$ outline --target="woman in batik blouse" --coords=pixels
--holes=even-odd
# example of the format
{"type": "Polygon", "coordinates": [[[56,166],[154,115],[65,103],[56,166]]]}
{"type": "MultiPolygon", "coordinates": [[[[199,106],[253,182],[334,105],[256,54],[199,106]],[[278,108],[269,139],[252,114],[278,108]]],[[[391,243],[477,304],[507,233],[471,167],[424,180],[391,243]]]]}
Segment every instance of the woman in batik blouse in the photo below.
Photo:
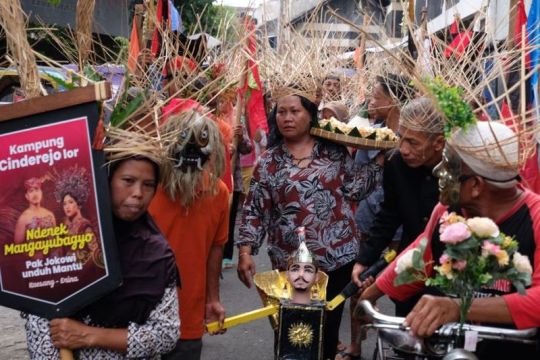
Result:
{"type": "MultiPolygon", "coordinates": [[[[317,106],[301,95],[288,95],[277,99],[276,105],[270,117],[269,149],[262,155],[255,169],[243,211],[239,237],[236,243],[239,248],[238,274],[242,282],[250,288],[256,268],[251,255],[256,255],[264,240],[268,239],[268,252],[274,269],[285,270],[287,257],[298,247],[298,238],[295,231],[300,226],[305,227],[307,245],[316,258],[321,269],[328,274],[327,299],[331,299],[339,293],[350,280],[350,275],[358,249],[358,240],[352,204],[363,199],[373,190],[381,175],[381,166],[376,162],[357,167],[345,147],[311,136],[310,130],[317,120],[317,106]]],[[[338,338],[339,328],[343,306],[327,314],[325,325],[324,358],[334,359],[338,338]]]]}

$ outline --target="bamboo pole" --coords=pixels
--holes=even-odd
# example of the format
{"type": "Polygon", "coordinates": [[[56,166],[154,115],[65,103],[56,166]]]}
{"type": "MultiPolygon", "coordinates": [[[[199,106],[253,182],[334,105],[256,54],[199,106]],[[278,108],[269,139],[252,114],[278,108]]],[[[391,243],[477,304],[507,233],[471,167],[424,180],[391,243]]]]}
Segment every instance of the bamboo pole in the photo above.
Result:
{"type": "MultiPolygon", "coordinates": [[[[363,73],[365,61],[366,41],[366,34],[360,34],[360,42],[358,50],[359,54],[358,53],[357,66],[357,71],[360,76],[363,80],[359,82],[358,96],[363,102],[365,99],[365,86],[366,82],[363,73]]],[[[366,27],[369,25],[370,17],[366,14],[364,14],[363,19],[363,26],[366,27]]]]}
{"type": "MultiPolygon", "coordinates": [[[[245,102],[245,98],[243,93],[242,95],[242,90],[246,85],[249,68],[249,58],[241,50],[240,54],[246,57],[245,59],[242,72],[240,73],[239,90],[237,94],[237,100],[236,104],[235,115],[233,125],[233,129],[239,125],[240,125],[242,113],[244,112],[245,102]]],[[[235,173],[234,171],[236,164],[237,157],[237,153],[231,157],[231,172],[235,173]]],[[[234,135],[233,142],[234,148],[238,151],[239,140],[234,135]]],[[[245,37],[245,43],[248,48],[249,45],[250,33],[245,37]]],[[[248,19],[244,19],[244,27],[247,27],[247,23],[248,19]]]]}
{"type": "Polygon", "coordinates": [[[66,349],[62,348],[61,350],[60,348],[60,359],[63,360],[74,360],[74,356],[72,351],[70,349],[66,349]]]}

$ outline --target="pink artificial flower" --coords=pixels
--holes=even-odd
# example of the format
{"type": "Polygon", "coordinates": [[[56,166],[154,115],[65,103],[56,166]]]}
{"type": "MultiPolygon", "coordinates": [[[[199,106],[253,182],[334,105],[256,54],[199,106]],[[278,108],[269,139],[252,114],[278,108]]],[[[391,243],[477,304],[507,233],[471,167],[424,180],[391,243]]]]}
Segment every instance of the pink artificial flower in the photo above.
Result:
{"type": "Polygon", "coordinates": [[[465,260],[458,260],[454,262],[452,266],[453,268],[459,271],[464,271],[467,265],[467,261],[465,260]]]}
{"type": "Polygon", "coordinates": [[[439,231],[442,233],[448,225],[448,221],[449,215],[448,211],[445,211],[442,215],[439,221],[440,227],[439,231]]]}
{"type": "Polygon", "coordinates": [[[451,261],[450,257],[445,253],[443,253],[443,255],[439,258],[439,262],[440,264],[444,264],[447,263],[451,261]]]}
{"type": "Polygon", "coordinates": [[[467,239],[472,235],[468,228],[466,224],[459,222],[457,222],[450,225],[446,226],[440,235],[440,240],[445,243],[454,245],[463,241],[467,239]]]}
{"type": "Polygon", "coordinates": [[[501,250],[500,246],[490,242],[491,241],[486,240],[483,242],[482,249],[482,256],[485,257],[492,255],[496,256],[501,250]]]}

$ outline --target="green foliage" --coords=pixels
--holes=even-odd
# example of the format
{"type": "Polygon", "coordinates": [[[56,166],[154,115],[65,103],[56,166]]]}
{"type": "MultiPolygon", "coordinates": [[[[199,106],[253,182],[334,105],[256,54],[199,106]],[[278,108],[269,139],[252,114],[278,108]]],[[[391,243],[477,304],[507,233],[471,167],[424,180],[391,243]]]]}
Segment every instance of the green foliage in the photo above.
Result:
{"type": "Polygon", "coordinates": [[[53,75],[52,74],[48,74],[48,77],[57,85],[55,86],[61,87],[67,90],[72,90],[76,88],[77,86],[75,82],[68,82],[61,78],[53,75]]]}
{"type": "Polygon", "coordinates": [[[418,281],[428,281],[426,273],[426,265],[423,259],[424,254],[427,244],[427,239],[423,238],[420,242],[419,248],[407,251],[412,251],[412,258],[411,267],[410,267],[399,273],[397,275],[394,281],[394,285],[397,286],[406,284],[418,281]]]}
{"type": "Polygon", "coordinates": [[[436,99],[439,107],[446,119],[444,130],[445,137],[449,138],[453,130],[457,128],[467,129],[469,125],[476,123],[476,118],[471,107],[463,98],[463,89],[456,87],[452,87],[445,83],[440,77],[435,77],[437,78],[427,80],[425,83],[428,89],[436,99]]]}
{"type": "Polygon", "coordinates": [[[125,83],[126,85],[120,99],[117,104],[114,108],[111,114],[110,119],[110,126],[117,127],[121,128],[130,116],[138,110],[145,100],[145,93],[141,92],[131,99],[129,99],[129,95],[127,89],[129,82],[129,77],[126,77],[125,83]]]}
{"type": "Polygon", "coordinates": [[[446,246],[446,252],[451,258],[458,260],[466,260],[472,250],[478,249],[480,245],[480,241],[473,236],[468,240],[451,246],[446,246]]]}
{"type": "MultiPolygon", "coordinates": [[[[82,77],[77,74],[72,74],[71,81],[67,81],[61,78],[56,76],[49,73],[47,75],[50,80],[56,84],[56,86],[64,88],[66,90],[72,90],[80,86],[81,86],[82,77]]],[[[93,82],[98,82],[104,80],[103,76],[96,71],[92,66],[86,65],[83,71],[84,77],[89,80],[93,82]]]]}
{"type": "Polygon", "coordinates": [[[204,31],[214,36],[217,35],[220,21],[223,17],[231,13],[231,9],[226,7],[213,5],[214,0],[173,0],[174,4],[177,9],[181,9],[181,15],[185,29],[187,34],[204,31]],[[203,28],[198,27],[198,20],[203,28]]]}
{"type": "Polygon", "coordinates": [[[118,48],[118,52],[117,57],[115,63],[122,64],[127,64],[129,56],[129,39],[126,38],[121,36],[119,36],[114,38],[114,40],[118,48]]]}
{"type": "Polygon", "coordinates": [[[348,134],[349,136],[356,137],[361,137],[361,135],[357,127],[354,127],[348,134]]]}
{"type": "Polygon", "coordinates": [[[427,240],[428,239],[424,238],[420,241],[420,245],[418,249],[418,250],[413,253],[412,263],[414,270],[418,271],[420,272],[425,271],[425,264],[423,258],[424,253],[427,245],[427,240]]]}
{"type": "Polygon", "coordinates": [[[83,73],[86,78],[94,82],[104,81],[104,77],[95,70],[94,67],[90,66],[91,65],[86,65],[83,70],[83,73]]]}
{"type": "Polygon", "coordinates": [[[415,282],[419,280],[418,277],[418,273],[415,271],[411,269],[412,270],[407,270],[401,273],[395,278],[394,285],[397,286],[403,285],[415,282]]]}
{"type": "Polygon", "coordinates": [[[48,4],[49,3],[56,6],[60,4],[61,2],[61,0],[48,0],[48,4]]]}

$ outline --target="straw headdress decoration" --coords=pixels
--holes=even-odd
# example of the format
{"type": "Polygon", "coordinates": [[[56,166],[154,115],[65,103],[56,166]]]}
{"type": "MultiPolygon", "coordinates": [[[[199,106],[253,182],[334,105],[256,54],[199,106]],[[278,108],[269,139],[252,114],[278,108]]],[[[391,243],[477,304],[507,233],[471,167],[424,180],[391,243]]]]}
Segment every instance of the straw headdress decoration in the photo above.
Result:
{"type": "Polygon", "coordinates": [[[95,4],[95,0],[78,0],[77,3],[76,22],[77,32],[77,42],[79,53],[79,64],[81,69],[83,68],[91,51],[92,43],[92,30],[95,4]]]}
{"type": "Polygon", "coordinates": [[[26,33],[25,22],[22,8],[19,0],[0,0],[0,25],[4,28],[7,40],[7,46],[12,57],[17,67],[22,90],[26,98],[31,98],[40,96],[40,80],[35,57],[26,37],[26,33]]]}
{"type": "MultiPolygon", "coordinates": [[[[525,81],[539,71],[538,67],[526,71],[526,57],[534,50],[540,50],[538,39],[529,39],[517,45],[512,41],[498,41],[494,39],[493,32],[500,24],[495,24],[493,19],[487,16],[487,8],[482,8],[477,13],[462,36],[469,36],[469,45],[452,48],[438,36],[426,34],[425,28],[418,28],[405,17],[404,22],[411,31],[417,49],[422,58],[417,61],[404,49],[396,48],[390,49],[384,46],[381,40],[375,39],[363,28],[352,23],[330,9],[330,13],[367,36],[369,40],[382,50],[386,58],[393,64],[395,73],[400,73],[409,77],[414,85],[416,92],[415,96],[426,96],[431,98],[446,121],[445,131],[447,139],[457,132],[462,132],[478,119],[487,122],[487,127],[492,136],[491,140],[475,146],[454,145],[462,147],[461,151],[497,168],[506,168],[519,169],[536,152],[537,144],[535,137],[538,133],[539,125],[535,119],[540,110],[537,104],[527,104],[524,94],[525,81]],[[516,134],[512,137],[498,138],[495,123],[502,123],[510,127],[516,134]],[[516,143],[519,154],[511,160],[505,155],[510,141],[516,143]],[[518,81],[513,83],[509,79],[509,73],[518,73],[518,81]],[[480,33],[477,26],[484,24],[480,19],[485,19],[485,26],[480,33]],[[515,101],[515,93],[520,93],[520,101],[515,101]],[[417,64],[413,68],[405,64],[417,64]],[[498,82],[498,89],[493,85],[498,82]],[[485,70],[489,62],[490,68],[485,70]]],[[[509,7],[508,15],[514,13],[509,7]]]]}

